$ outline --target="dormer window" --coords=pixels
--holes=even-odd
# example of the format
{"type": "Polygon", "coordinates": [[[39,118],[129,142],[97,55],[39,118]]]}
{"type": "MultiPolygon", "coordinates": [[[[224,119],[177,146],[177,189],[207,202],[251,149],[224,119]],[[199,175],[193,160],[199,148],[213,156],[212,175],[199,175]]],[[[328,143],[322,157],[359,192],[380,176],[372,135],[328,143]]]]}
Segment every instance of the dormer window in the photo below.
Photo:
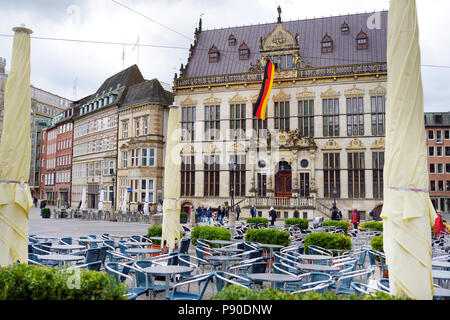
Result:
{"type": "Polygon", "coordinates": [[[248,60],[249,58],[250,52],[249,48],[244,41],[240,46],[239,49],[239,60],[248,60]]]}
{"type": "Polygon", "coordinates": [[[356,38],[357,46],[357,50],[367,50],[368,48],[368,37],[366,33],[365,33],[361,30],[359,34],[358,34],[356,38]]]}
{"type": "Polygon", "coordinates": [[[331,37],[326,33],[326,34],[322,39],[321,43],[322,49],[322,53],[328,53],[333,52],[333,41],[331,37]]]}
{"type": "Polygon", "coordinates": [[[209,63],[217,63],[219,61],[220,53],[215,45],[213,45],[209,51],[208,53],[209,57],[209,63]]]}
{"type": "Polygon", "coordinates": [[[228,45],[231,46],[235,46],[236,44],[236,39],[234,35],[232,34],[231,34],[228,39],[228,45]]]}
{"type": "Polygon", "coordinates": [[[346,21],[345,20],[341,27],[341,34],[344,35],[348,35],[350,32],[350,28],[346,21]]]}

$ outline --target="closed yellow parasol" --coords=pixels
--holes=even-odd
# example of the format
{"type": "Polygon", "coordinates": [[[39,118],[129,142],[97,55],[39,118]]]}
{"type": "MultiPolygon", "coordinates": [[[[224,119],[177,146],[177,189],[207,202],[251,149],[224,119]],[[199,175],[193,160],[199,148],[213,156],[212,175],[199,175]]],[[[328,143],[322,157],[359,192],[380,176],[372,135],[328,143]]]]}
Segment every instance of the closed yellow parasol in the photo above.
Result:
{"type": "Polygon", "coordinates": [[[30,82],[30,35],[32,31],[26,28],[20,27],[12,29],[15,31],[11,68],[5,90],[4,115],[4,122],[0,147],[0,265],[5,266],[17,261],[27,264],[28,252],[28,213],[33,203],[28,183],[31,157],[30,121],[31,105],[30,82]]]}
{"type": "Polygon", "coordinates": [[[432,257],[431,234],[431,226],[435,217],[435,212],[428,193],[429,180],[427,166],[427,154],[423,102],[423,90],[421,76],[421,59],[419,41],[419,33],[416,4],[415,0],[391,0],[388,21],[388,46],[387,51],[388,71],[386,123],[386,158],[384,172],[384,203],[382,215],[384,222],[384,250],[389,271],[390,289],[392,294],[419,300],[430,300],[433,296],[432,272],[431,261],[432,257]]]}

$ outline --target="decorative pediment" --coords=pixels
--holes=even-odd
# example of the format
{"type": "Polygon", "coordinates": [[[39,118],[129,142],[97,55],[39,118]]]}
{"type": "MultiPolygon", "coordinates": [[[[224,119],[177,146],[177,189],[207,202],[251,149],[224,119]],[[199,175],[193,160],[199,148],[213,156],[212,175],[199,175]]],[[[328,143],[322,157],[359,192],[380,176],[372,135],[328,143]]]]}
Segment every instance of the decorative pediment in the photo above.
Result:
{"type": "Polygon", "coordinates": [[[322,93],[321,96],[323,98],[336,98],[340,97],[341,94],[338,92],[333,90],[331,86],[330,86],[328,90],[322,93]]]}
{"type": "Polygon", "coordinates": [[[305,87],[303,91],[298,92],[296,96],[298,100],[313,98],[315,97],[315,93],[311,91],[307,91],[309,90],[305,87]]]}
{"type": "Polygon", "coordinates": [[[273,101],[289,101],[291,98],[291,96],[287,94],[282,90],[280,90],[280,91],[277,95],[273,96],[273,101]]]}
{"type": "Polygon", "coordinates": [[[195,106],[197,105],[197,101],[192,100],[190,95],[188,95],[188,96],[185,100],[180,103],[182,107],[189,106],[195,106]]]}
{"type": "Polygon", "coordinates": [[[356,88],[356,85],[353,85],[355,86],[351,89],[345,90],[345,93],[344,93],[346,97],[364,96],[365,93],[364,90],[363,90],[356,88]]]}
{"type": "Polygon", "coordinates": [[[379,86],[372,90],[369,90],[370,95],[386,95],[386,88],[380,85],[379,86]]]}
{"type": "Polygon", "coordinates": [[[372,144],[371,149],[385,149],[385,138],[381,137],[381,138],[377,140],[372,144]]]}
{"type": "Polygon", "coordinates": [[[341,149],[339,145],[335,140],[331,139],[326,142],[325,143],[322,147],[322,150],[339,150],[341,149]]]}
{"type": "Polygon", "coordinates": [[[181,151],[181,154],[194,154],[195,152],[195,150],[193,146],[191,145],[187,145],[183,147],[181,151]]]}
{"type": "Polygon", "coordinates": [[[231,149],[232,152],[245,152],[245,147],[242,143],[236,142],[232,144],[231,149]]]}
{"type": "Polygon", "coordinates": [[[231,104],[242,103],[246,103],[248,99],[239,95],[239,93],[237,93],[234,97],[229,100],[230,105],[231,104]]]}
{"type": "Polygon", "coordinates": [[[204,100],[204,104],[207,105],[216,105],[221,103],[221,100],[214,97],[214,94],[211,94],[211,96],[209,98],[204,100]]]}
{"type": "Polygon", "coordinates": [[[280,23],[278,23],[272,32],[269,33],[262,41],[261,45],[263,51],[279,50],[280,49],[296,47],[298,48],[298,45],[296,45],[296,40],[295,36],[291,33],[280,23]]]}
{"type": "Polygon", "coordinates": [[[362,141],[358,139],[355,139],[351,141],[347,147],[347,149],[352,150],[359,150],[366,149],[366,148],[362,142],[362,141]]]}

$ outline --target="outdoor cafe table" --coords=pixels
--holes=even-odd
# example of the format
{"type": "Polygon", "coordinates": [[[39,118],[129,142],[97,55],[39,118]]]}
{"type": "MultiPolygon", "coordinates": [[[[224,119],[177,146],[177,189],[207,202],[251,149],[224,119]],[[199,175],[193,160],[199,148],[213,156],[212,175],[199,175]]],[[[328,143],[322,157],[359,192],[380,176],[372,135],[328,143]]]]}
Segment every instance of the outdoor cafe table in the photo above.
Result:
{"type": "Polygon", "coordinates": [[[225,271],[225,273],[228,269],[228,263],[231,262],[242,261],[244,258],[241,256],[237,257],[235,256],[219,255],[217,256],[206,256],[203,258],[210,261],[214,261],[219,262],[221,263],[223,267],[223,271],[225,271]]]}
{"type": "Polygon", "coordinates": [[[304,260],[310,261],[313,263],[316,261],[330,260],[334,257],[330,256],[324,255],[305,255],[301,254],[297,256],[299,259],[304,260]]]}
{"type": "Polygon", "coordinates": [[[442,261],[437,261],[432,263],[432,267],[435,267],[445,269],[450,269],[450,262],[442,261]]]}
{"type": "Polygon", "coordinates": [[[302,270],[316,272],[323,272],[328,273],[339,272],[341,269],[337,267],[327,265],[315,264],[295,264],[295,267],[302,270]]]}
{"type": "Polygon", "coordinates": [[[56,254],[50,254],[48,255],[37,255],[37,256],[40,260],[44,260],[58,262],[58,267],[62,267],[64,265],[69,262],[78,261],[84,260],[86,258],[84,256],[56,254]]]}
{"type": "Polygon", "coordinates": [[[121,245],[130,246],[144,246],[153,245],[149,242],[140,242],[128,241],[130,242],[126,242],[120,243],[121,245]]]}
{"type": "Polygon", "coordinates": [[[214,250],[218,252],[226,254],[231,253],[240,253],[244,252],[244,250],[236,248],[215,248],[214,250]]]}
{"type": "Polygon", "coordinates": [[[284,247],[285,246],[273,244],[267,244],[257,243],[258,248],[259,247],[266,248],[270,249],[269,258],[269,272],[271,272],[272,268],[272,261],[273,253],[273,249],[280,249],[284,247]]]}
{"type": "Polygon", "coordinates": [[[131,248],[124,251],[127,253],[132,254],[137,254],[140,260],[144,255],[149,254],[161,253],[161,249],[145,248],[131,248]]]}
{"type": "Polygon", "coordinates": [[[448,289],[438,288],[434,288],[434,293],[433,297],[439,299],[449,299],[450,297],[450,290],[448,289]]]}
{"type": "Polygon", "coordinates": [[[210,243],[215,244],[222,246],[231,245],[236,243],[232,241],[222,240],[206,240],[206,239],[204,240],[210,243]]]}
{"type": "Polygon", "coordinates": [[[104,240],[102,239],[96,239],[89,238],[85,239],[74,239],[80,243],[85,243],[89,246],[91,246],[95,243],[103,243],[104,240]]]}
{"type": "Polygon", "coordinates": [[[59,238],[55,236],[38,235],[34,235],[36,236],[31,237],[38,240],[45,240],[43,241],[52,240],[58,240],[59,238]]]}
{"type": "Polygon", "coordinates": [[[192,272],[194,268],[184,266],[174,265],[164,265],[158,266],[154,265],[143,269],[144,272],[152,275],[153,276],[164,276],[165,278],[165,290],[166,296],[168,293],[170,288],[170,284],[169,280],[171,276],[182,274],[188,274],[192,272]]]}
{"type": "Polygon", "coordinates": [[[248,279],[255,282],[257,281],[266,282],[270,282],[273,289],[274,287],[275,289],[275,284],[278,283],[294,282],[299,281],[299,278],[297,277],[285,274],[269,273],[251,273],[247,274],[248,279]]]}
{"type": "Polygon", "coordinates": [[[448,282],[450,279],[450,271],[436,270],[432,270],[432,276],[433,280],[438,280],[438,282],[440,286],[445,288],[448,287],[448,282]],[[444,286],[443,284],[445,283],[446,285],[444,286]]]}
{"type": "Polygon", "coordinates": [[[56,245],[49,247],[49,249],[54,250],[60,251],[64,251],[81,250],[86,248],[86,247],[82,245],[56,245]]]}

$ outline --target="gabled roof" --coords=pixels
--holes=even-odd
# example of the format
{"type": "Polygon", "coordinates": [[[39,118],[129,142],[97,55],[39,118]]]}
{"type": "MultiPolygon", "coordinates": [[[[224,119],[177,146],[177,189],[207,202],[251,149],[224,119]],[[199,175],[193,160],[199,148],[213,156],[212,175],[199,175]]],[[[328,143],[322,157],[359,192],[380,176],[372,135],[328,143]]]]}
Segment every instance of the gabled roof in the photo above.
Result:
{"type": "MultiPolygon", "coordinates": [[[[387,24],[388,12],[383,10],[380,14],[380,28],[368,29],[368,19],[375,13],[366,13],[332,17],[282,22],[283,26],[293,35],[299,34],[299,53],[305,62],[309,63],[314,67],[323,67],[341,65],[381,62],[387,62],[387,24]],[[367,50],[356,50],[355,38],[361,29],[368,35],[371,45],[367,50]],[[333,52],[323,56],[321,49],[321,39],[327,32],[333,40],[333,52]],[[344,20],[350,26],[350,35],[341,35],[341,27],[344,20]]],[[[259,46],[261,36],[263,39],[276,28],[277,23],[264,24],[209,30],[204,30],[199,33],[197,44],[193,49],[191,58],[183,77],[191,77],[240,73],[247,72],[261,57],[259,46]],[[252,54],[248,60],[239,60],[237,48],[228,46],[228,38],[232,33],[240,44],[244,40],[252,54]],[[220,53],[221,59],[216,63],[208,63],[208,51],[214,44],[220,53]]]]}
{"type": "Polygon", "coordinates": [[[450,112],[428,112],[430,113],[425,113],[425,126],[428,127],[450,127],[450,112]]]}
{"type": "Polygon", "coordinates": [[[116,90],[123,87],[128,87],[141,82],[145,81],[137,65],[132,65],[132,66],[108,78],[104,82],[96,92],[99,96],[103,94],[103,92],[107,93],[111,90],[116,90]]]}
{"type": "Polygon", "coordinates": [[[120,107],[124,107],[140,103],[160,103],[166,105],[171,105],[173,102],[173,94],[165,90],[157,79],[153,79],[151,80],[147,80],[141,83],[136,84],[128,88],[127,92],[120,107]]]}

